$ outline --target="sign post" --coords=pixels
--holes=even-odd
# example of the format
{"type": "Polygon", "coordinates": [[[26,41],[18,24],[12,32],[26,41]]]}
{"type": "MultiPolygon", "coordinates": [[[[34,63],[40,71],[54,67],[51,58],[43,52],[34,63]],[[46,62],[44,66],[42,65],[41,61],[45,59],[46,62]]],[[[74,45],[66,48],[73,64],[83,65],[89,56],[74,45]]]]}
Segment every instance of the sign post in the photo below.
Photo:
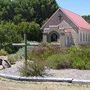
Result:
{"type": "Polygon", "coordinates": [[[11,45],[16,46],[24,46],[25,48],[25,59],[24,64],[25,62],[25,67],[27,70],[27,36],[25,32],[24,34],[24,43],[14,43],[11,45]]]}
{"type": "Polygon", "coordinates": [[[14,43],[11,45],[16,46],[24,46],[25,48],[25,59],[24,64],[25,62],[25,67],[27,70],[27,46],[38,46],[40,44],[38,43],[27,43],[27,36],[25,32],[24,35],[24,43],[14,43]]]}

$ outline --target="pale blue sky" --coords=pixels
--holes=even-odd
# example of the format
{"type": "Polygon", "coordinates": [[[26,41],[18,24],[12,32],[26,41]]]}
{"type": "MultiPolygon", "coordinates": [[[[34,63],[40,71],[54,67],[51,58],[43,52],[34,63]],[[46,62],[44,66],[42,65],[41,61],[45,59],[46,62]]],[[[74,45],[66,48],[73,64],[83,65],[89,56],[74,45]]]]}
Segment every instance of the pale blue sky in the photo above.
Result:
{"type": "Polygon", "coordinates": [[[58,5],[59,5],[59,6],[72,11],[80,15],[90,15],[90,0],[56,0],[58,5]]]}

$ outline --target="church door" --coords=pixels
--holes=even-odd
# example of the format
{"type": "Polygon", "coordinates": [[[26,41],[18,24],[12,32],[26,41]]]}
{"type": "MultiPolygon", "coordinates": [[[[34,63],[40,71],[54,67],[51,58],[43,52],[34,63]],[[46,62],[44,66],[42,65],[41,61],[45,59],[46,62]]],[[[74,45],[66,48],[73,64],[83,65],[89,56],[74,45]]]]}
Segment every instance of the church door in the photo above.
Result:
{"type": "Polygon", "coordinates": [[[51,34],[51,42],[57,42],[58,36],[56,33],[52,33],[54,34],[51,34]]]}

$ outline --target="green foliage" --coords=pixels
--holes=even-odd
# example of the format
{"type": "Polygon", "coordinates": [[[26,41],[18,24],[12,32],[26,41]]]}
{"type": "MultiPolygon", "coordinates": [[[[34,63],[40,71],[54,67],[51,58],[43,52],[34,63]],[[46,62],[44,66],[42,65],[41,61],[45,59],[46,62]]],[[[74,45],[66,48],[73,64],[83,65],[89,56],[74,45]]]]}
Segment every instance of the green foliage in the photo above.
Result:
{"type": "Polygon", "coordinates": [[[83,47],[83,45],[81,48],[77,48],[74,46],[75,47],[70,47],[68,50],[68,52],[72,58],[72,60],[76,60],[79,59],[83,60],[83,58],[85,62],[86,61],[90,60],[90,46],[86,47],[88,46],[84,47],[86,46],[83,47]]]}
{"type": "Polygon", "coordinates": [[[16,62],[17,61],[21,59],[21,57],[17,54],[10,54],[12,55],[8,55],[8,59],[11,64],[15,64],[16,62]]]}
{"type": "Polygon", "coordinates": [[[0,0],[0,49],[4,48],[4,49],[8,51],[8,53],[15,53],[18,49],[19,48],[12,47],[11,44],[15,42],[16,43],[20,42],[22,41],[24,32],[28,31],[27,32],[27,39],[30,41],[41,41],[42,37],[42,30],[41,32],[40,27],[45,20],[51,16],[56,10],[57,9],[57,5],[55,1],[56,0],[0,0]]]}
{"type": "Polygon", "coordinates": [[[47,65],[51,68],[58,69],[71,68],[71,61],[68,57],[70,56],[67,54],[65,55],[61,54],[63,55],[59,54],[54,54],[56,55],[49,56],[47,59],[47,65]]]}
{"type": "MultiPolygon", "coordinates": [[[[21,57],[25,57],[25,47],[23,47],[19,49],[18,52],[15,53],[17,54],[21,57]]],[[[34,47],[35,46],[27,46],[27,54],[31,54],[29,53],[32,52],[32,51],[34,47]]]]}
{"type": "Polygon", "coordinates": [[[30,55],[28,52],[28,59],[31,60],[35,61],[36,59],[38,62],[42,62],[41,61],[46,65],[51,68],[58,69],[69,68],[84,69],[90,69],[90,46],[80,46],[80,49],[78,46],[78,48],[74,46],[73,46],[69,48],[60,48],[59,46],[55,46],[50,44],[40,44],[42,45],[35,47],[34,50],[33,48],[31,53],[30,51],[30,55]]]}
{"type": "Polygon", "coordinates": [[[87,47],[82,48],[84,47],[80,48],[77,48],[73,46],[74,47],[71,47],[66,50],[68,52],[63,54],[58,54],[52,55],[47,58],[47,65],[52,68],[56,69],[67,68],[82,69],[90,69],[90,47],[89,45],[87,49],[87,47]]]}
{"type": "Polygon", "coordinates": [[[12,44],[13,43],[20,43],[22,40],[24,32],[28,31],[27,32],[27,39],[31,41],[41,41],[41,37],[42,37],[40,28],[39,24],[38,24],[34,22],[28,23],[29,22],[24,22],[20,23],[17,25],[13,24],[15,23],[7,22],[9,23],[1,23],[0,28],[0,49],[4,48],[7,52],[8,50],[8,53],[13,53],[19,49],[17,47],[13,47],[12,44]]]}
{"type": "Polygon", "coordinates": [[[77,69],[75,68],[80,69],[85,69],[85,61],[78,58],[74,60],[72,64],[72,68],[77,69]]]}
{"type": "Polygon", "coordinates": [[[86,15],[88,16],[85,15],[81,17],[83,17],[89,24],[90,22],[90,15],[86,15]]]}
{"type": "Polygon", "coordinates": [[[90,60],[88,61],[86,61],[85,68],[86,69],[90,70],[90,60]]]}
{"type": "Polygon", "coordinates": [[[24,66],[20,68],[20,72],[21,76],[28,76],[26,77],[31,76],[43,76],[45,74],[44,71],[44,65],[42,63],[38,62],[31,62],[29,61],[27,65],[27,68],[24,66]]]}
{"type": "Polygon", "coordinates": [[[60,47],[58,46],[54,46],[50,44],[40,44],[40,45],[34,48],[30,54],[28,54],[28,58],[31,60],[37,60],[35,59],[40,60],[46,60],[47,58],[47,57],[60,52],[61,51],[63,52],[64,51],[60,50],[60,47]]]}
{"type": "Polygon", "coordinates": [[[30,21],[34,21],[40,24],[41,25],[44,20],[45,20],[52,15],[55,10],[56,12],[57,6],[57,5],[55,1],[56,0],[12,0],[14,1],[8,0],[0,0],[0,21],[12,21],[17,24],[18,23],[25,21],[32,22],[30,21]]]}
{"type": "Polygon", "coordinates": [[[0,56],[5,56],[9,54],[3,49],[1,49],[0,52],[0,56]]]}
{"type": "Polygon", "coordinates": [[[9,23],[1,23],[0,28],[0,49],[4,48],[8,53],[11,53],[17,50],[15,50],[16,48],[15,49],[12,47],[12,43],[14,43],[21,42],[22,38],[20,34],[18,34],[17,29],[15,24],[13,23],[7,22],[9,23]],[[13,48],[14,50],[12,50],[13,48]]]}
{"type": "Polygon", "coordinates": [[[40,25],[34,22],[29,22],[31,23],[27,22],[22,22],[17,25],[18,30],[18,34],[19,32],[23,37],[24,32],[28,33],[27,34],[27,39],[30,41],[41,41],[42,35],[42,33],[40,29],[40,25]]]}

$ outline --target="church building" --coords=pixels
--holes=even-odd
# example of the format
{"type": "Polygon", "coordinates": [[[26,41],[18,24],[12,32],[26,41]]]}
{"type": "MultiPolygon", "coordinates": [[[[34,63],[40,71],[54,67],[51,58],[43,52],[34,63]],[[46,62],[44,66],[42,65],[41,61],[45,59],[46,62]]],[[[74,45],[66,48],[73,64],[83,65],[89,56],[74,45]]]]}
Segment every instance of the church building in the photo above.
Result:
{"type": "Polygon", "coordinates": [[[79,15],[75,13],[74,13],[71,11],[61,8],[59,8],[48,20],[42,27],[41,29],[43,30],[43,42],[53,43],[52,42],[58,43],[62,46],[70,46],[74,44],[75,45],[79,45],[80,43],[80,45],[84,44],[82,45],[90,44],[90,24],[89,24],[79,15]]]}

